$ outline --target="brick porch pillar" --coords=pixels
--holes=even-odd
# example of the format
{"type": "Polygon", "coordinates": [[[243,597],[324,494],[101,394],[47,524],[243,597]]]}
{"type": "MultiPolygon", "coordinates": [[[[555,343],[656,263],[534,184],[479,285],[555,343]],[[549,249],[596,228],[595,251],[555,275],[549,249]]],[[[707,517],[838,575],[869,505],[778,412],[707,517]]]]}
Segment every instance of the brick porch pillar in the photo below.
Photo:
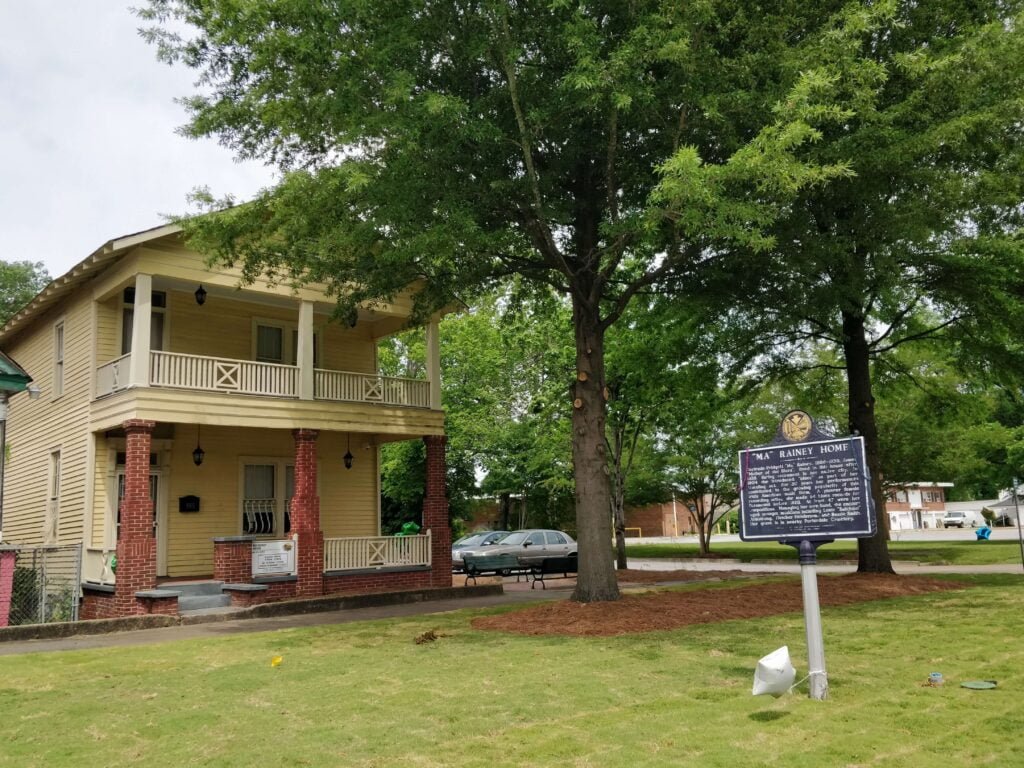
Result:
{"type": "Polygon", "coordinates": [[[8,627],[13,593],[13,582],[17,553],[14,548],[6,548],[0,547],[0,627],[8,627]]]}
{"type": "Polygon", "coordinates": [[[320,524],[319,499],[317,493],[317,461],[316,442],[319,432],[311,429],[297,429],[292,432],[295,442],[295,486],[290,508],[291,532],[298,537],[298,572],[296,597],[315,597],[323,594],[323,535],[320,524]]]}
{"type": "Polygon", "coordinates": [[[431,584],[436,587],[450,587],[452,583],[451,534],[449,520],[446,484],[445,436],[427,436],[423,438],[426,446],[426,466],[425,489],[423,512],[423,527],[431,530],[432,562],[432,571],[431,584]]]}
{"type": "Polygon", "coordinates": [[[115,616],[124,616],[148,613],[146,606],[136,598],[135,592],[156,588],[156,542],[153,531],[153,504],[150,498],[150,455],[155,421],[128,420],[122,425],[126,433],[126,453],[124,479],[124,497],[121,503],[117,545],[117,565],[115,581],[115,616]]]}

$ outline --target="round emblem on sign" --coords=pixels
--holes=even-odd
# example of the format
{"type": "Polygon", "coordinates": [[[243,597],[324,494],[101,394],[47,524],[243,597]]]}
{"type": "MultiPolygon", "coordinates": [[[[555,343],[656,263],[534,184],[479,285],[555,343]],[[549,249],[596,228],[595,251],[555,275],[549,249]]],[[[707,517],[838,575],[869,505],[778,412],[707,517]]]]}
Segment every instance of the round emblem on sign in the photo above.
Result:
{"type": "Polygon", "coordinates": [[[781,426],[783,435],[790,441],[798,442],[807,438],[812,428],[812,419],[807,413],[797,410],[789,413],[784,417],[781,426]]]}

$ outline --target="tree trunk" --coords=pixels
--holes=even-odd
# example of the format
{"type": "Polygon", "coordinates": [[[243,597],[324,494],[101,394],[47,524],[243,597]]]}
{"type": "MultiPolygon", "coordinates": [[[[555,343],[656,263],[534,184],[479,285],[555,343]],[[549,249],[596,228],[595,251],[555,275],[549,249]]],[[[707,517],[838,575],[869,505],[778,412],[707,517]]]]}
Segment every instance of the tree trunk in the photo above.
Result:
{"type": "Polygon", "coordinates": [[[613,521],[615,540],[616,568],[620,570],[628,569],[626,550],[624,502],[624,478],[618,468],[620,463],[616,462],[617,470],[615,490],[613,496],[613,521]]]}
{"type": "Polygon", "coordinates": [[[511,493],[507,491],[499,493],[499,504],[500,530],[513,530],[510,526],[511,514],[511,493]]]}
{"type": "Polygon", "coordinates": [[[843,323],[843,344],[848,380],[848,414],[850,431],[863,437],[877,525],[876,533],[873,537],[858,539],[858,572],[881,573],[893,573],[888,546],[888,516],[885,511],[885,498],[882,490],[879,443],[875,417],[870,368],[870,358],[863,318],[844,311],[842,315],[843,323]]]}
{"type": "Polygon", "coordinates": [[[572,295],[577,374],[573,393],[572,439],[577,529],[579,547],[578,580],[572,599],[579,602],[615,601],[620,597],[611,549],[612,537],[611,500],[605,438],[605,412],[604,332],[600,325],[597,306],[589,306],[576,291],[572,295]]]}

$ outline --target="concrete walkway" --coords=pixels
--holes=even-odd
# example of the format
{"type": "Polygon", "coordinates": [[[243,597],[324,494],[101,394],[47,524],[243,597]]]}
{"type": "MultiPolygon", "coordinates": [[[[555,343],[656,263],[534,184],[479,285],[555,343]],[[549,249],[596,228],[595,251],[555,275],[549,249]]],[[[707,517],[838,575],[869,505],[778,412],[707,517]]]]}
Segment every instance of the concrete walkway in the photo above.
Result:
{"type": "MultiPolygon", "coordinates": [[[[200,638],[216,638],[242,633],[270,631],[295,627],[307,627],[442,613],[471,608],[482,608],[568,598],[575,586],[575,579],[549,581],[546,589],[531,589],[528,582],[516,582],[510,578],[504,580],[504,594],[496,595],[289,615],[255,619],[233,620],[95,635],[81,635],[58,639],[0,642],[0,657],[28,653],[125,647],[200,638]]],[[[752,574],[798,574],[799,564],[788,562],[744,563],[729,560],[703,561],[680,559],[632,559],[628,562],[631,569],[657,571],[684,570],[708,572],[709,580],[716,580],[716,572],[737,571],[752,574]]],[[[921,574],[1008,573],[1024,575],[1021,565],[936,566],[905,562],[893,562],[897,572],[903,574],[921,574]]],[[[818,566],[818,572],[825,575],[855,572],[855,564],[827,564],[818,566]]]]}

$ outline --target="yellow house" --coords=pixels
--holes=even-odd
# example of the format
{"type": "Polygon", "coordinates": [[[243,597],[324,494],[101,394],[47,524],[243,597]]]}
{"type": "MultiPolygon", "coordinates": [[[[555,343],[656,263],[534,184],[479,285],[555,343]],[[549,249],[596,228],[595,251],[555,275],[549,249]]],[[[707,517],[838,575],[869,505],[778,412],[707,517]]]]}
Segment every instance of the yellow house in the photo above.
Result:
{"type": "Polygon", "coordinates": [[[218,581],[236,604],[323,594],[450,585],[450,538],[444,488],[443,427],[437,321],[427,323],[427,380],[396,379],[377,375],[377,341],[406,327],[411,311],[409,296],[361,310],[345,324],[330,321],[334,301],[319,285],[294,289],[265,282],[242,285],[239,270],[213,267],[185,246],[178,226],[165,226],[110,241],[49,286],[0,330],[0,347],[29,370],[42,396],[11,399],[7,437],[10,453],[6,476],[2,534],[6,544],[83,544],[83,618],[178,610],[184,581],[218,581]],[[395,440],[426,440],[428,459],[423,531],[412,538],[380,536],[379,446],[395,440]]]}

